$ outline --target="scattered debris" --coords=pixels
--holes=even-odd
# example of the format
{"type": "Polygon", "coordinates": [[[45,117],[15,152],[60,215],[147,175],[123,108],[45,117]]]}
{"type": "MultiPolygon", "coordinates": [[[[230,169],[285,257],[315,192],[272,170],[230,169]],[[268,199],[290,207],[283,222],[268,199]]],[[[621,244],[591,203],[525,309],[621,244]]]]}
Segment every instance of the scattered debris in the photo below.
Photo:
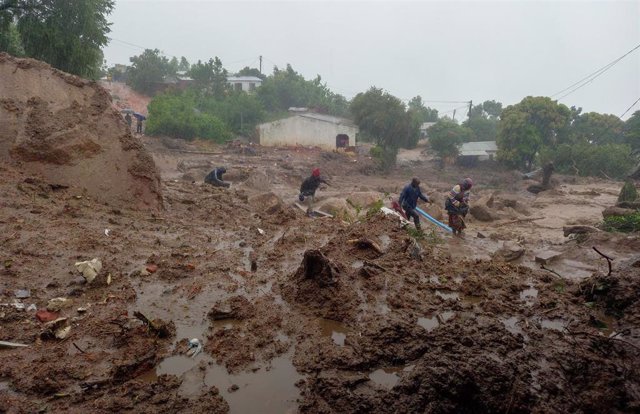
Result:
{"type": "Polygon", "coordinates": [[[27,289],[19,289],[15,291],[14,296],[19,299],[23,299],[28,298],[31,296],[31,291],[27,289]]]}
{"type": "Polygon", "coordinates": [[[168,323],[160,319],[151,320],[139,311],[134,311],[133,315],[140,320],[152,331],[160,338],[166,338],[172,336],[173,332],[175,329],[172,323],[168,323]]]}
{"type": "Polygon", "coordinates": [[[203,347],[202,344],[199,339],[195,338],[192,338],[188,343],[188,348],[187,355],[191,356],[193,358],[201,352],[203,347]]]}
{"type": "Polygon", "coordinates": [[[44,328],[40,336],[43,340],[56,338],[57,339],[64,339],[70,334],[71,328],[68,318],[62,317],[49,322],[45,323],[44,328]]]}
{"type": "Polygon", "coordinates": [[[347,243],[352,244],[361,249],[365,249],[369,248],[373,250],[377,253],[381,255],[384,253],[379,245],[375,242],[367,238],[358,238],[360,239],[356,239],[348,240],[347,243]]]}
{"type": "Polygon", "coordinates": [[[18,343],[4,341],[0,341],[0,348],[17,348],[28,347],[29,345],[18,343]]]}
{"type": "Polygon", "coordinates": [[[62,309],[67,308],[72,306],[73,302],[72,300],[62,297],[58,297],[49,300],[46,307],[47,311],[52,312],[60,312],[62,309]]]}
{"type": "Polygon", "coordinates": [[[104,232],[105,236],[109,237],[110,233],[111,230],[107,228],[107,229],[104,230],[104,232]]]}
{"type": "Polygon", "coordinates": [[[75,265],[78,271],[82,273],[83,277],[85,278],[88,283],[91,283],[102,269],[102,263],[99,259],[95,258],[89,261],[77,262],[76,261],[75,265]]]}
{"type": "Polygon", "coordinates": [[[36,313],[36,318],[41,322],[50,322],[59,318],[59,314],[56,312],[52,312],[45,310],[38,310],[36,313]]]}
{"type": "Polygon", "coordinates": [[[151,263],[146,265],[146,270],[149,274],[154,273],[158,270],[158,266],[155,264],[151,263]]]}

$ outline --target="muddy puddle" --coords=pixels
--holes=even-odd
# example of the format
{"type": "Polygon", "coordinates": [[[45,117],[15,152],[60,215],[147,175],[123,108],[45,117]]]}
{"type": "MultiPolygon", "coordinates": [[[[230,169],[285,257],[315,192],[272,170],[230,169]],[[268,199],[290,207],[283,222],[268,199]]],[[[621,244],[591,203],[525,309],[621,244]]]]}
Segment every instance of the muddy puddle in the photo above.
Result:
{"type": "Polygon", "coordinates": [[[139,380],[151,383],[155,382],[160,375],[167,374],[178,376],[183,380],[179,392],[186,397],[193,398],[205,392],[213,386],[217,387],[220,393],[230,406],[230,413],[254,413],[277,414],[291,412],[295,412],[299,391],[294,384],[302,378],[291,362],[291,355],[285,355],[275,358],[266,365],[235,374],[230,374],[223,366],[216,364],[210,356],[202,353],[193,358],[183,355],[176,355],[166,358],[158,364],[156,368],[138,377],[139,380]]]}
{"type": "Polygon", "coordinates": [[[538,289],[537,289],[531,285],[526,289],[522,290],[519,295],[521,301],[522,301],[528,306],[533,306],[537,299],[538,295],[538,289]]]}
{"type": "Polygon", "coordinates": [[[351,330],[345,325],[339,322],[327,319],[319,319],[318,323],[320,330],[322,336],[329,337],[332,339],[333,343],[339,346],[344,346],[347,335],[351,333],[351,330]]]}

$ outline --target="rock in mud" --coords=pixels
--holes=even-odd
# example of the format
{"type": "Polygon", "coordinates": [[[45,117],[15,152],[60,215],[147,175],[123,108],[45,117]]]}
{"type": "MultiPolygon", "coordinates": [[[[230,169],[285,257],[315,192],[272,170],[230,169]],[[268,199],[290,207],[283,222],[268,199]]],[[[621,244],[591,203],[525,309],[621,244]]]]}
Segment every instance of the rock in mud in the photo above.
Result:
{"type": "Polygon", "coordinates": [[[636,209],[632,209],[617,207],[607,207],[602,213],[603,217],[605,218],[613,216],[623,216],[630,215],[636,213],[636,209]]]}
{"type": "Polygon", "coordinates": [[[250,318],[255,316],[255,307],[246,297],[238,295],[216,304],[208,313],[208,317],[213,320],[219,320],[232,319],[241,320],[250,318]]]}
{"type": "Polygon", "coordinates": [[[490,212],[488,208],[484,205],[478,204],[473,204],[470,209],[470,214],[478,220],[487,222],[489,221],[493,221],[494,219],[493,215],[490,212]]]}
{"type": "Polygon", "coordinates": [[[73,303],[73,301],[67,298],[61,297],[57,297],[59,298],[54,298],[49,300],[47,304],[47,311],[52,312],[58,312],[62,310],[63,309],[71,307],[73,303]]]}
{"type": "Polygon", "coordinates": [[[524,255],[525,251],[524,247],[523,247],[516,242],[510,241],[504,241],[502,248],[497,251],[493,257],[508,262],[516,260],[524,255]]]}

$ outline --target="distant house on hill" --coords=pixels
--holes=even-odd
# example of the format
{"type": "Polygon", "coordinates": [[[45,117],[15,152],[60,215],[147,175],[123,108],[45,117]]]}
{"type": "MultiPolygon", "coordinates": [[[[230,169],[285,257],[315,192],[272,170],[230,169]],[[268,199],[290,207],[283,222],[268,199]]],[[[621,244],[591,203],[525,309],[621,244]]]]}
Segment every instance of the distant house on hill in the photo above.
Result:
{"type": "Polygon", "coordinates": [[[359,128],[350,120],[343,118],[310,112],[295,112],[290,117],[258,125],[259,143],[264,146],[316,146],[328,150],[339,148],[344,148],[356,145],[356,136],[359,128]]]}
{"type": "Polygon", "coordinates": [[[227,83],[236,91],[253,92],[261,85],[263,81],[259,78],[254,76],[231,76],[227,78],[227,83]]]}
{"type": "Polygon", "coordinates": [[[436,124],[436,122],[424,122],[426,123],[422,123],[420,127],[420,137],[421,139],[428,138],[428,134],[427,132],[428,128],[436,124]]]}
{"type": "Polygon", "coordinates": [[[473,165],[480,161],[484,161],[493,160],[498,151],[496,141],[481,141],[479,142],[470,142],[464,143],[459,147],[458,163],[465,165],[473,165]]]}

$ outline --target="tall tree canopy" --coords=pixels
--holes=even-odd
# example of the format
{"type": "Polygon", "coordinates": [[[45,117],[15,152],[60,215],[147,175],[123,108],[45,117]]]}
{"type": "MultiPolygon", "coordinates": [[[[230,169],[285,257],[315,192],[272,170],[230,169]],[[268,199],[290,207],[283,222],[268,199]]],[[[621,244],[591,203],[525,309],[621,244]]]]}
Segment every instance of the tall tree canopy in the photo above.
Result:
{"type": "Polygon", "coordinates": [[[463,124],[463,126],[469,128],[473,133],[468,137],[468,141],[496,141],[498,125],[502,111],[502,104],[493,100],[489,101],[486,101],[478,105],[472,106],[468,118],[463,124]]]}
{"type": "Polygon", "coordinates": [[[189,73],[194,80],[198,88],[206,94],[211,95],[218,99],[224,98],[227,88],[227,77],[228,73],[226,69],[224,69],[222,62],[218,57],[216,57],[204,63],[199,60],[198,62],[191,66],[189,73]]]}
{"type": "Polygon", "coordinates": [[[344,97],[331,91],[322,81],[320,76],[308,81],[288,64],[286,69],[282,70],[275,67],[273,74],[267,77],[257,91],[258,97],[268,112],[282,112],[291,107],[307,107],[319,112],[343,117],[348,111],[348,104],[344,97]]]}
{"type": "Polygon", "coordinates": [[[473,133],[468,127],[458,125],[454,120],[446,118],[442,118],[428,129],[429,145],[432,150],[442,158],[447,158],[456,157],[459,152],[459,145],[464,142],[468,142],[473,133]]]}
{"type": "Polygon", "coordinates": [[[583,142],[600,145],[609,144],[620,144],[624,142],[624,138],[623,134],[625,125],[623,121],[615,115],[592,112],[586,114],[578,115],[574,120],[571,128],[572,140],[576,142],[583,142]]]}
{"type": "Polygon", "coordinates": [[[127,83],[136,91],[147,94],[152,94],[154,90],[154,83],[162,82],[166,75],[175,74],[175,69],[171,64],[168,58],[161,55],[159,49],[146,49],[141,55],[130,57],[131,65],[128,70],[128,74],[127,83]]]}
{"type": "Polygon", "coordinates": [[[96,78],[99,74],[103,59],[101,48],[108,43],[107,35],[110,31],[110,24],[106,18],[114,8],[114,0],[0,0],[0,49],[14,53],[22,51],[27,56],[42,60],[61,70],[87,78],[96,78]]]}
{"type": "Polygon", "coordinates": [[[512,166],[528,169],[532,167],[538,153],[543,147],[554,148],[561,144],[570,142],[570,131],[571,111],[564,104],[559,104],[547,97],[526,97],[519,104],[508,106],[502,113],[497,135],[498,159],[512,166]]]}
{"type": "Polygon", "coordinates": [[[625,123],[624,130],[624,137],[626,142],[635,150],[640,150],[640,111],[636,111],[625,123]]]}
{"type": "Polygon", "coordinates": [[[397,148],[415,145],[419,131],[412,123],[403,103],[400,99],[378,88],[372,87],[367,92],[356,95],[351,102],[350,110],[361,132],[367,134],[380,146],[384,148],[397,148]]]}

